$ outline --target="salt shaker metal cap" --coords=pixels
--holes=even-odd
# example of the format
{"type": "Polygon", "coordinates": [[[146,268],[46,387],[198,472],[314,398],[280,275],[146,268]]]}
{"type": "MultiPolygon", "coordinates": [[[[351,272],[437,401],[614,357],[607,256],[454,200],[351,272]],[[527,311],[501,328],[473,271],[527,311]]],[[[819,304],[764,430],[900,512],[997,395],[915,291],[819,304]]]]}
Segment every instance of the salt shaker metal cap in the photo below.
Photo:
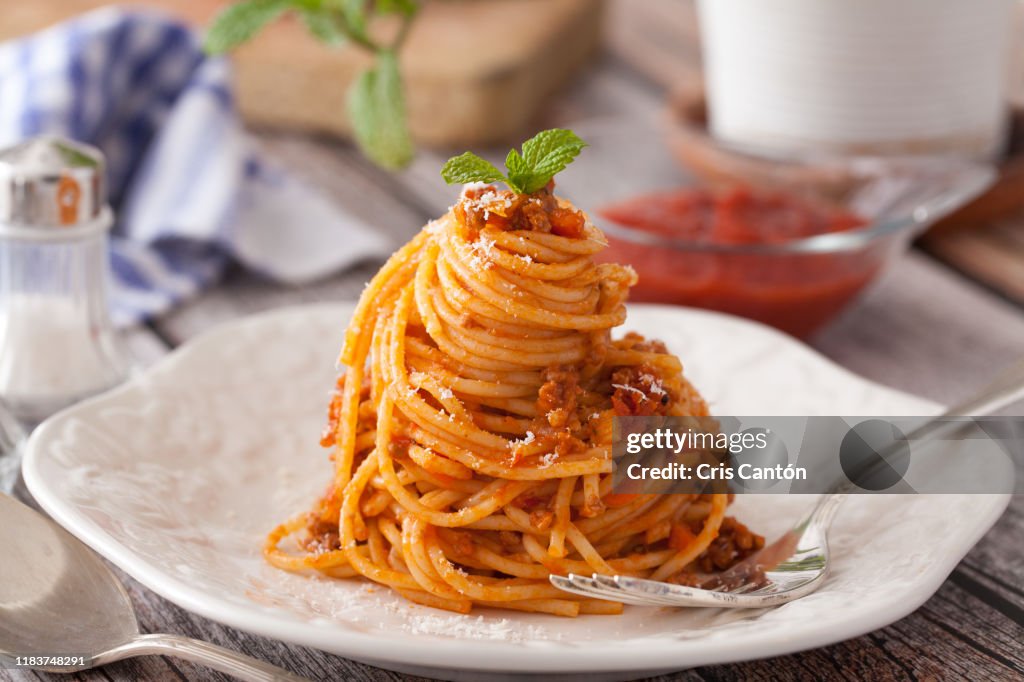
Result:
{"type": "Polygon", "coordinates": [[[109,255],[107,233],[114,220],[106,201],[105,161],[101,152],[91,146],[50,135],[31,139],[0,151],[0,276],[0,397],[17,417],[28,424],[35,424],[59,409],[121,382],[132,364],[110,320],[108,300],[109,255]]]}
{"type": "Polygon", "coordinates": [[[94,147],[52,135],[43,135],[0,151],[0,231],[17,237],[46,239],[51,237],[65,239],[70,236],[65,230],[73,229],[84,234],[95,229],[106,229],[111,224],[106,195],[105,164],[102,153],[94,147]]]}

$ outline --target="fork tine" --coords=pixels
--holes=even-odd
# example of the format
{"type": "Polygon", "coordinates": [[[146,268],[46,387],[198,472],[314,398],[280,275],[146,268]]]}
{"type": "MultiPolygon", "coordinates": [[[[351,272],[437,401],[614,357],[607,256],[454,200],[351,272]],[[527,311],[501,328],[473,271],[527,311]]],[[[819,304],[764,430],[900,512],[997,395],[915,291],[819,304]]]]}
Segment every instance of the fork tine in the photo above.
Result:
{"type": "Polygon", "coordinates": [[[596,574],[592,576],[587,576],[569,573],[569,580],[578,588],[586,590],[593,596],[597,596],[603,599],[615,599],[616,595],[605,587],[596,581],[596,574]]]}
{"type": "Polygon", "coordinates": [[[624,576],[611,576],[595,575],[595,580],[617,595],[617,599],[635,604],[671,606],[679,606],[679,602],[662,594],[651,592],[641,592],[630,589],[623,581],[624,576]]]}
{"type": "Polygon", "coordinates": [[[571,573],[566,576],[550,575],[549,582],[556,587],[571,593],[590,598],[595,598],[612,601],[643,605],[649,603],[643,600],[622,595],[618,592],[597,583],[594,578],[571,573]]]}
{"type": "Polygon", "coordinates": [[[652,601],[641,595],[634,595],[624,591],[616,585],[611,577],[594,573],[592,578],[584,578],[596,593],[602,595],[602,598],[629,604],[645,606],[646,605],[652,605],[652,601]]]}
{"type": "Polygon", "coordinates": [[[554,586],[564,591],[587,597],[592,597],[596,596],[591,591],[577,587],[568,577],[554,574],[549,575],[549,582],[554,586]]]}
{"type": "Polygon", "coordinates": [[[657,605],[681,607],[765,608],[776,606],[798,599],[815,591],[827,578],[829,571],[826,534],[837,509],[846,497],[846,493],[833,493],[822,496],[794,526],[775,541],[719,577],[720,585],[712,590],[619,575],[612,576],[595,574],[591,577],[570,574],[564,577],[551,576],[551,584],[574,594],[632,604],[657,605]],[[738,584],[736,588],[727,587],[738,584]]]}
{"type": "Polygon", "coordinates": [[[754,582],[750,582],[740,586],[737,588],[731,591],[731,593],[736,594],[744,594],[758,591],[764,587],[769,587],[767,586],[762,586],[754,582]]]}
{"type": "Polygon", "coordinates": [[[824,575],[795,586],[787,586],[779,592],[780,586],[774,583],[762,586],[752,583],[747,583],[732,591],[717,591],[618,575],[610,576],[595,574],[591,577],[571,573],[567,576],[550,575],[549,580],[556,587],[577,595],[642,606],[749,608],[762,608],[779,605],[798,598],[813,591],[824,575]]]}
{"type": "Polygon", "coordinates": [[[731,607],[760,606],[760,598],[729,592],[718,592],[679,585],[622,576],[616,576],[614,580],[620,588],[629,594],[639,597],[646,597],[661,604],[677,606],[731,607]]]}

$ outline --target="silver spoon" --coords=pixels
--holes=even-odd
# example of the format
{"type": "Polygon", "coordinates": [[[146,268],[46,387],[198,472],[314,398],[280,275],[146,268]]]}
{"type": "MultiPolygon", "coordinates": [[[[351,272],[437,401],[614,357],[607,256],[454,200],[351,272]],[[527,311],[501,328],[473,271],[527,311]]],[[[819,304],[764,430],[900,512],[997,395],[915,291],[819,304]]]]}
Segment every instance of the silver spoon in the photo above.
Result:
{"type": "Polygon", "coordinates": [[[229,675],[256,682],[282,681],[300,682],[306,679],[277,667],[205,642],[169,634],[141,634],[131,601],[122,584],[94,552],[53,522],[7,495],[0,495],[0,662],[9,666],[22,663],[17,658],[48,655],[77,659],[66,665],[29,660],[29,667],[50,672],[74,672],[141,655],[167,655],[202,664],[229,675]]]}

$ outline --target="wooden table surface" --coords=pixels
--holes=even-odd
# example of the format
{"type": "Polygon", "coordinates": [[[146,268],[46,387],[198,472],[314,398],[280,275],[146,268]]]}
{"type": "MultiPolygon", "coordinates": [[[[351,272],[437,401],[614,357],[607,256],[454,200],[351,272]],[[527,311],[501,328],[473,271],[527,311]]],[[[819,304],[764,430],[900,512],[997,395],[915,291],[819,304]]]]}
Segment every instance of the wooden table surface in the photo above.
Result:
{"type": "MultiPolygon", "coordinates": [[[[699,668],[658,680],[740,679],[1008,679],[1024,677],[1024,498],[1016,497],[1003,517],[924,606],[891,626],[836,645],[774,659],[699,668]]],[[[1021,306],[917,249],[902,258],[864,300],[811,342],[814,347],[840,364],[872,380],[943,402],[953,401],[990,379],[999,369],[1024,354],[1024,315],[1021,306]]],[[[606,50],[568,93],[554,99],[542,125],[567,124],[590,117],[615,116],[647,121],[661,109],[666,85],[699,77],[699,53],[691,6],[680,0],[612,0],[606,50]]],[[[295,171],[388,233],[396,246],[451,204],[452,194],[436,177],[443,154],[424,152],[410,170],[396,176],[375,169],[344,143],[280,132],[260,132],[268,152],[292,166],[295,171]]],[[[163,318],[130,332],[130,343],[140,357],[150,362],[219,322],[251,312],[303,302],[354,299],[379,264],[370,263],[308,287],[287,289],[238,270],[230,271],[220,286],[163,318]]],[[[313,650],[295,647],[222,626],[176,607],[118,571],[132,596],[143,632],[171,632],[208,640],[270,661],[313,679],[393,680],[412,679],[313,650]]],[[[135,680],[226,679],[203,668],[162,658],[146,658],[111,665],[104,669],[68,677],[0,669],[0,680],[135,680]]],[[[1024,239],[1024,216],[1000,227],[1024,239]]]]}

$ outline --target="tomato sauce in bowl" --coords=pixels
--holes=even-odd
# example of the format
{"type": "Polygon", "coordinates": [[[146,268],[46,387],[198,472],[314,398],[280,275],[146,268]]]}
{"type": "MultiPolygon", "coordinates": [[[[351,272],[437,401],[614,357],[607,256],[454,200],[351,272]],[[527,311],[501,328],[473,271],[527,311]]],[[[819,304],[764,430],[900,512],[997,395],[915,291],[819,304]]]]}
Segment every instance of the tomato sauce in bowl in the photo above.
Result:
{"type": "Polygon", "coordinates": [[[865,229],[867,221],[848,211],[787,194],[738,188],[720,192],[702,188],[689,188],[645,195],[602,208],[599,213],[611,247],[603,253],[607,260],[632,264],[639,274],[639,284],[633,289],[632,300],[690,305],[722,311],[758,320],[800,337],[807,337],[840,312],[879,272],[899,240],[889,239],[854,241],[852,247],[841,239],[831,242],[828,237],[865,229]]]}

